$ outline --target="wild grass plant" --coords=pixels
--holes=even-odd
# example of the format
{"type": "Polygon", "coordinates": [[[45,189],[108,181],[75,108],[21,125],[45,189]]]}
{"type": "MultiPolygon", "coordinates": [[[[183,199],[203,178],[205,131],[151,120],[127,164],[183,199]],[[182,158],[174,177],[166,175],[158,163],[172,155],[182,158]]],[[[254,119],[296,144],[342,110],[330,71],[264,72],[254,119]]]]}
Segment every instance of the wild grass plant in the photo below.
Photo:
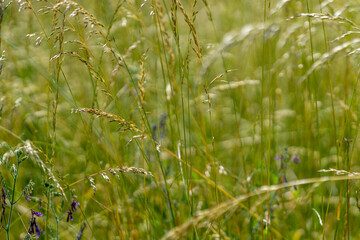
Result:
{"type": "Polygon", "coordinates": [[[306,239],[359,239],[360,235],[357,225],[360,214],[359,189],[360,171],[359,158],[358,55],[360,47],[359,2],[355,0],[346,1],[320,0],[313,1],[281,0],[272,1],[154,0],[135,1],[117,0],[90,1],[78,0],[0,0],[0,104],[1,222],[0,239],[306,239]]]}

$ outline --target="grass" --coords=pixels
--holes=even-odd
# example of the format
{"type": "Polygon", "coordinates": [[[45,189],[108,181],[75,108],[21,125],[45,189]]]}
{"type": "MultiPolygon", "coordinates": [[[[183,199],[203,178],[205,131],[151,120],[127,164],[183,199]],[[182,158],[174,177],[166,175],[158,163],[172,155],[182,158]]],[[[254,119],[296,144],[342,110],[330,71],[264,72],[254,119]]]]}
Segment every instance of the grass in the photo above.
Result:
{"type": "Polygon", "coordinates": [[[9,1],[0,1],[0,40],[1,59],[0,96],[1,224],[0,239],[11,239],[162,239],[356,239],[360,237],[356,222],[360,216],[359,189],[359,128],[358,87],[359,19],[356,14],[358,1],[285,0],[269,1],[158,0],[136,1],[113,0],[91,1],[35,1],[31,0],[9,1]]]}

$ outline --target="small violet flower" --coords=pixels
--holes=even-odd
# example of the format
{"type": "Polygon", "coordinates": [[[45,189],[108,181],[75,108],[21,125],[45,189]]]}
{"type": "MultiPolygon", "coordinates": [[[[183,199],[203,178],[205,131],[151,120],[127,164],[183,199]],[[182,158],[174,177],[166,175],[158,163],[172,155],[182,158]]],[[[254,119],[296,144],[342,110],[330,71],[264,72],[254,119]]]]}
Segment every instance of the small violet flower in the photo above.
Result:
{"type": "Polygon", "coordinates": [[[69,222],[69,220],[73,221],[72,211],[71,213],[70,209],[68,212],[67,210],[67,215],[68,213],[67,218],[67,222],[69,222]]]}
{"type": "Polygon", "coordinates": [[[300,156],[298,155],[293,155],[291,159],[291,161],[297,164],[301,161],[300,156]]]}
{"type": "Polygon", "coordinates": [[[69,222],[69,220],[73,221],[73,212],[77,211],[77,207],[81,204],[79,203],[74,200],[73,200],[71,204],[70,208],[67,212],[68,216],[67,214],[67,222],[69,222]]]}
{"type": "Polygon", "coordinates": [[[74,200],[73,200],[71,204],[71,211],[73,212],[77,211],[77,207],[81,204],[79,203],[74,200]]]}
{"type": "Polygon", "coordinates": [[[40,212],[37,212],[31,209],[32,213],[32,216],[35,215],[39,217],[42,217],[44,215],[40,212]]]}
{"type": "Polygon", "coordinates": [[[31,212],[32,216],[31,214],[30,225],[28,231],[29,234],[36,234],[36,238],[38,238],[42,232],[39,228],[36,222],[36,217],[34,216],[41,217],[44,215],[40,212],[37,212],[31,209],[31,212]]]}

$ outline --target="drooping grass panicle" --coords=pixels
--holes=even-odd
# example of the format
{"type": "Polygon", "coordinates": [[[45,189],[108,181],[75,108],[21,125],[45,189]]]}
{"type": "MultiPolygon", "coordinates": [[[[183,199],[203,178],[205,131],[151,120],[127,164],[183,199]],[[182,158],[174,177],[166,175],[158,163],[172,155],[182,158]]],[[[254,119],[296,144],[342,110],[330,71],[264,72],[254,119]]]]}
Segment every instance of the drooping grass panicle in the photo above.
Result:
{"type": "Polygon", "coordinates": [[[350,25],[355,29],[360,30],[358,25],[352,21],[346,18],[339,16],[332,15],[328,14],[320,13],[299,13],[301,14],[296,14],[296,15],[289,18],[289,20],[302,17],[312,18],[322,20],[327,20],[335,22],[346,23],[350,25]]]}
{"type": "Polygon", "coordinates": [[[110,182],[110,181],[109,177],[105,174],[108,172],[115,176],[116,178],[120,178],[119,177],[118,173],[129,173],[140,174],[151,177],[154,177],[152,173],[149,171],[147,171],[142,168],[133,167],[129,167],[123,166],[124,167],[109,168],[92,174],[84,178],[78,180],[64,187],[64,189],[66,189],[79,183],[82,182],[87,179],[90,183],[95,193],[96,191],[96,186],[95,181],[93,177],[100,175],[108,182],[110,182]]]}
{"type": "Polygon", "coordinates": [[[304,82],[308,76],[314,72],[317,68],[324,64],[328,61],[334,56],[338,53],[343,51],[349,48],[352,48],[359,43],[360,43],[360,38],[356,38],[349,41],[335,47],[328,52],[325,53],[316,61],[314,63],[309,69],[304,76],[300,79],[300,83],[304,82]]]}

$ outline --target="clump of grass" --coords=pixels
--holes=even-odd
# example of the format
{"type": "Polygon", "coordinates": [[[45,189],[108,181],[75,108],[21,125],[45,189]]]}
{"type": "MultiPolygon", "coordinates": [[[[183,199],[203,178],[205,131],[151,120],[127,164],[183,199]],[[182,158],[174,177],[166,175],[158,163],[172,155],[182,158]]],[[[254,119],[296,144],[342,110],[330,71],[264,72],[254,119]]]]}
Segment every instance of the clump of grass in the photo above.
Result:
{"type": "Polygon", "coordinates": [[[358,89],[359,19],[354,13],[359,8],[355,2],[333,1],[252,1],[132,1],[114,0],[96,3],[82,0],[46,1],[21,0],[14,1],[0,0],[0,140],[6,142],[7,149],[2,148],[1,174],[2,178],[1,203],[3,209],[1,238],[14,239],[36,237],[47,239],[89,238],[120,239],[240,239],[274,238],[295,239],[356,238],[359,234],[356,224],[358,216],[359,128],[358,89]]]}

